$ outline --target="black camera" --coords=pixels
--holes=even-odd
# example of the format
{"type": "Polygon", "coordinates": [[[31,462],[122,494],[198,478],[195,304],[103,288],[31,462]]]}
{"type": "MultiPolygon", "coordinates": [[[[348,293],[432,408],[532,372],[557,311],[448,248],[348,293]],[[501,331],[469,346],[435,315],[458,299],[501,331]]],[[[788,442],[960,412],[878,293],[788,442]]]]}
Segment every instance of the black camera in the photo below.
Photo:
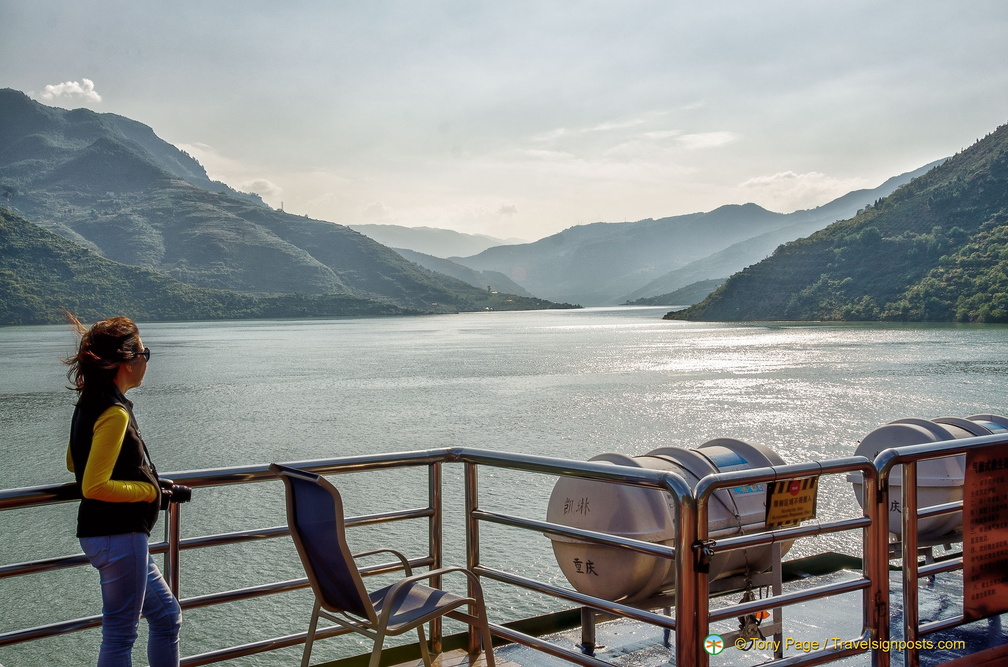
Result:
{"type": "Polygon", "coordinates": [[[182,503],[190,501],[192,496],[192,491],[190,487],[174,484],[173,480],[165,478],[159,478],[158,482],[161,489],[161,510],[167,509],[169,503],[182,503]]]}

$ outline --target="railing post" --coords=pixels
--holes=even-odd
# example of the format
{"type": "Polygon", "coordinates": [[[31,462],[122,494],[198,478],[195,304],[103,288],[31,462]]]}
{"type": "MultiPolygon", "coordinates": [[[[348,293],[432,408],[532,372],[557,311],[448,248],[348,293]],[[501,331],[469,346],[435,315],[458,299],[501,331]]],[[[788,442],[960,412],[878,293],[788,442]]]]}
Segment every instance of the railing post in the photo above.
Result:
{"type": "MultiPolygon", "coordinates": [[[[890,639],[889,615],[888,542],[888,472],[884,478],[873,465],[875,480],[863,479],[863,501],[864,513],[872,522],[865,530],[862,557],[864,574],[870,578],[871,586],[866,590],[864,615],[875,638],[883,645],[890,639]]],[[[891,654],[887,651],[873,650],[871,654],[872,667],[889,667],[891,654]]]]}
{"type": "MultiPolygon", "coordinates": [[[[464,462],[465,488],[465,514],[466,536],[466,565],[469,570],[474,570],[480,563],[479,521],[474,517],[474,512],[479,508],[478,487],[478,467],[476,463],[464,462]]],[[[475,655],[479,645],[479,636],[474,627],[470,626],[468,646],[470,655],[475,655]]],[[[473,585],[468,583],[468,593],[471,597],[474,592],[473,585]]],[[[486,651],[491,647],[484,647],[486,651]]]]}
{"type": "Polygon", "coordinates": [[[169,503],[167,511],[166,532],[166,540],[168,547],[165,554],[167,577],[170,590],[177,600],[180,596],[180,573],[181,511],[179,503],[169,503]]]}
{"type": "Polygon", "coordinates": [[[915,648],[919,633],[918,556],[917,488],[917,461],[912,459],[903,466],[902,485],[902,543],[904,612],[904,639],[907,643],[904,655],[904,666],[909,667],[919,667],[919,654],[915,648]]]}
{"type": "Polygon", "coordinates": [[[681,480],[681,478],[666,476],[667,489],[675,496],[677,538],[675,560],[676,575],[675,590],[675,649],[676,665],[695,665],[707,655],[700,650],[701,639],[698,635],[700,625],[698,611],[699,582],[701,578],[706,586],[706,577],[702,577],[697,571],[694,545],[699,541],[697,503],[692,490],[682,482],[671,483],[670,480],[681,480]]]}
{"type": "MultiPolygon", "coordinates": [[[[428,498],[432,512],[429,521],[429,552],[433,561],[432,569],[443,567],[443,504],[442,471],[441,462],[428,465],[428,498]]],[[[436,655],[442,652],[443,624],[441,617],[436,617],[430,623],[430,632],[432,649],[436,655]]],[[[441,576],[432,578],[432,586],[441,587],[441,576]]]]}

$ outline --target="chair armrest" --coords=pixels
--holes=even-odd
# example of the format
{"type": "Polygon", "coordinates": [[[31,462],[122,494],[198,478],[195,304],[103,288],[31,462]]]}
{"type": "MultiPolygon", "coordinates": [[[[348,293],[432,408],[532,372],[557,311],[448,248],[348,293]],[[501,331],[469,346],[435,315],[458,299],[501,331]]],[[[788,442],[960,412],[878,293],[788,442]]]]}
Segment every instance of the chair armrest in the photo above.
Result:
{"type": "Polygon", "coordinates": [[[360,558],[377,554],[384,553],[392,554],[399,560],[402,567],[408,577],[412,575],[412,569],[407,558],[400,552],[396,550],[387,548],[384,548],[353,554],[352,557],[355,561],[360,558]]]}
{"type": "Polygon", "coordinates": [[[481,605],[484,605],[483,592],[479,579],[471,570],[458,566],[448,566],[409,576],[397,582],[390,587],[385,597],[389,604],[383,605],[382,614],[383,618],[382,623],[387,624],[388,616],[394,604],[396,597],[403,588],[407,588],[413,584],[437,576],[458,572],[463,573],[472,585],[475,594],[473,599],[481,605]]]}
{"type": "MultiPolygon", "coordinates": [[[[426,575],[429,577],[453,573],[462,573],[471,583],[477,599],[482,602],[483,594],[483,589],[479,577],[468,568],[459,566],[447,566],[426,572],[426,575]]],[[[413,578],[416,578],[423,575],[417,575],[413,578]]]]}

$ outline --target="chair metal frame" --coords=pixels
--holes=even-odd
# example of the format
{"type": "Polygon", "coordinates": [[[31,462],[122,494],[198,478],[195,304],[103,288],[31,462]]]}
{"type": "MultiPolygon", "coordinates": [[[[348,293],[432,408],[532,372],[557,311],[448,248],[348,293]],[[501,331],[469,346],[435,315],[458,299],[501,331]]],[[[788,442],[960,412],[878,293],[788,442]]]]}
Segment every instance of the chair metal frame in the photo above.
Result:
{"type": "Polygon", "coordinates": [[[399,635],[416,628],[423,662],[428,667],[433,665],[422,626],[435,618],[446,616],[467,623],[479,633],[488,667],[495,667],[491,636],[481,584],[474,573],[463,567],[443,567],[414,575],[407,557],[393,549],[379,549],[352,555],[347,543],[342,499],[336,487],[321,475],[274,463],[269,468],[284,482],[289,530],[315,596],[315,600],[302,659],[302,667],[308,667],[319,619],[324,618],[348,630],[365,635],[374,641],[368,667],[378,667],[385,637],[399,635]],[[334,549],[320,550],[313,543],[314,538],[304,532],[298,521],[297,482],[308,483],[324,491],[333,503],[331,516],[326,515],[338,546],[334,549]],[[373,593],[366,589],[355,559],[387,552],[398,559],[406,577],[373,593]],[[468,579],[469,595],[463,597],[420,583],[433,577],[460,572],[468,579]],[[333,567],[341,572],[337,590],[327,590],[327,585],[316,570],[318,566],[333,567]],[[459,610],[464,606],[470,607],[468,613],[459,610]]]}

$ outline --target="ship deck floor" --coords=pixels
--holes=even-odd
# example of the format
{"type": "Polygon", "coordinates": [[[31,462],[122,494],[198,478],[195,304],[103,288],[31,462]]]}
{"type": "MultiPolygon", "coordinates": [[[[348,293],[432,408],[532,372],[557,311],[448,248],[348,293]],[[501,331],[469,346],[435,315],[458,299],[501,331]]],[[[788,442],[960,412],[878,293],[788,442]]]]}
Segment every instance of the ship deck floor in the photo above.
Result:
{"type": "MultiPolygon", "coordinates": [[[[784,613],[785,636],[792,640],[784,652],[785,657],[800,655],[802,651],[801,641],[827,643],[833,640],[854,639],[860,635],[860,593],[854,592],[835,597],[828,602],[812,601],[789,608],[784,613]]],[[[932,640],[960,640],[965,648],[922,650],[919,655],[921,667],[984,667],[1008,664],[1008,614],[926,636],[932,640]]],[[[662,628],[626,619],[617,619],[596,623],[597,658],[618,667],[652,667],[674,664],[674,649],[664,645],[662,628]]],[[[950,573],[922,583],[920,589],[920,616],[922,623],[962,614],[962,591],[961,576],[950,573]]],[[[512,644],[495,648],[496,663],[503,667],[565,667],[572,663],[524,646],[512,644]]],[[[711,667],[745,667],[764,664],[773,660],[773,649],[744,651],[729,647],[721,653],[710,657],[711,667]]],[[[902,599],[898,582],[891,592],[890,606],[892,611],[891,639],[903,639],[902,599]]],[[[575,651],[581,640],[580,627],[547,635],[543,637],[564,648],[575,651]]],[[[858,576],[850,571],[839,571],[790,584],[799,587],[839,582],[858,576]]],[[[465,651],[455,651],[439,656],[439,667],[458,667],[469,662],[465,651]]],[[[829,663],[846,667],[871,665],[871,654],[867,652],[829,663]]],[[[891,653],[891,665],[904,665],[903,652],[894,649],[891,653]]],[[[738,626],[737,621],[726,621],[711,630],[726,632],[738,626]]],[[[726,604],[730,600],[712,601],[712,608],[726,604]]],[[[400,667],[423,667],[416,660],[400,667]]],[[[486,661],[481,656],[476,667],[484,667],[486,661]]]]}

